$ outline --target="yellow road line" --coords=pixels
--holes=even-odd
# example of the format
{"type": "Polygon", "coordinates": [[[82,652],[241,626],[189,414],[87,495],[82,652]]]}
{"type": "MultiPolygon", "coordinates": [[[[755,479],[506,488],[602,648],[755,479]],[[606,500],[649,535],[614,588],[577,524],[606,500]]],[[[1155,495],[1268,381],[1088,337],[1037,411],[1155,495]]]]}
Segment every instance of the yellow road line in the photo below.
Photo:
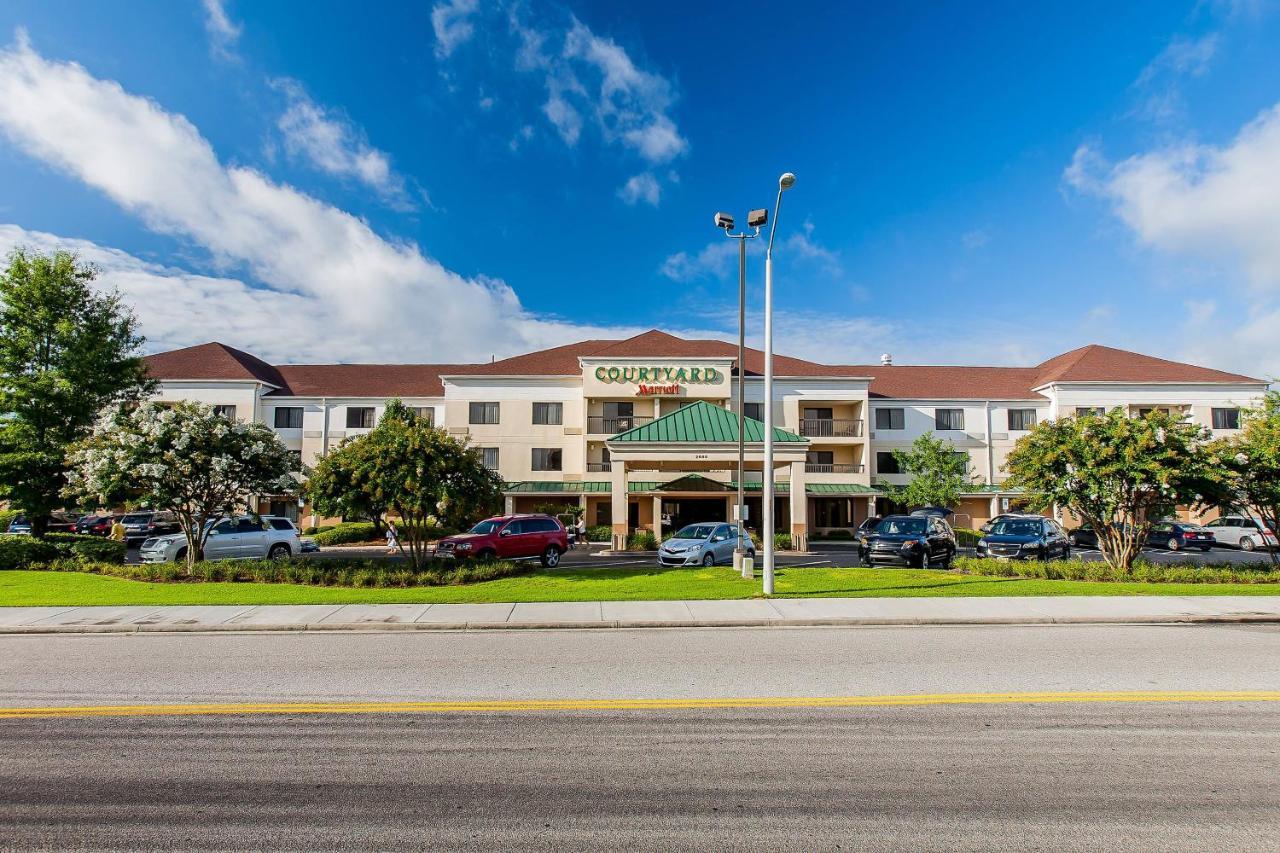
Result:
{"type": "Polygon", "coordinates": [[[0,708],[0,719],[92,717],[300,714],[474,713],[478,712],[607,711],[703,709],[832,708],[990,704],[1192,702],[1280,702],[1280,691],[1112,691],[1108,692],[1034,692],[922,694],[816,697],[746,697],[712,698],[430,701],[161,704],[0,708]]]}

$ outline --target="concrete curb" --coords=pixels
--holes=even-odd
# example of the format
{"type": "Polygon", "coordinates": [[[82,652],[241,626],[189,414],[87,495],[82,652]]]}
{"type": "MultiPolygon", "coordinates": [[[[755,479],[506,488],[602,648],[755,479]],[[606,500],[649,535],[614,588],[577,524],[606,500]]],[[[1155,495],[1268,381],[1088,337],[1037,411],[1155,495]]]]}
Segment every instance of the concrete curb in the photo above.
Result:
{"type": "Polygon", "coordinates": [[[1280,624],[1280,614],[1187,615],[1150,616],[1075,616],[1067,617],[1035,616],[971,618],[957,617],[862,617],[697,620],[630,620],[426,623],[398,622],[244,624],[145,624],[0,626],[0,635],[203,633],[275,633],[334,632],[375,633],[405,631],[571,630],[682,628],[800,627],[864,627],[1022,625],[1122,624],[1132,625],[1219,624],[1280,624]]]}

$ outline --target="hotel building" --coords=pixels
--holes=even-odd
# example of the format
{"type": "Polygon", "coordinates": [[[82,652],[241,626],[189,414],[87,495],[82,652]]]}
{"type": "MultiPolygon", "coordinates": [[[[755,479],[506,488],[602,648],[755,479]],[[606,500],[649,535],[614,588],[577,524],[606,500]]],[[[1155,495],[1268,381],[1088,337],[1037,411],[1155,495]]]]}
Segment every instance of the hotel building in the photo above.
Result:
{"type": "MultiPolygon", "coordinates": [[[[661,530],[693,521],[729,519],[736,496],[737,426],[736,406],[737,346],[719,340],[686,340],[655,330],[624,340],[589,340],[482,364],[372,364],[276,365],[216,342],[147,357],[159,400],[190,399],[217,406],[230,417],[267,423],[306,465],[375,425],[389,399],[398,398],[452,435],[478,448],[506,482],[506,510],[520,513],[550,503],[584,506],[587,525],[611,525],[616,542],[637,529],[661,530]]],[[[809,535],[856,527],[865,517],[890,510],[883,485],[905,482],[892,455],[922,434],[935,433],[966,456],[975,485],[954,509],[958,526],[975,526],[1016,504],[1018,494],[1004,488],[1004,459],[1016,440],[1043,419],[1120,406],[1136,415],[1153,408],[1169,409],[1220,434],[1238,429],[1240,409],[1258,404],[1268,384],[1261,380],[1091,344],[1031,367],[895,366],[887,356],[877,365],[828,365],[775,354],[774,383],[776,526],[803,546],[809,535]]],[[[747,525],[759,524],[763,461],[763,353],[748,349],[744,363],[747,525]]],[[[261,510],[298,517],[297,502],[264,500],[261,510]]]]}

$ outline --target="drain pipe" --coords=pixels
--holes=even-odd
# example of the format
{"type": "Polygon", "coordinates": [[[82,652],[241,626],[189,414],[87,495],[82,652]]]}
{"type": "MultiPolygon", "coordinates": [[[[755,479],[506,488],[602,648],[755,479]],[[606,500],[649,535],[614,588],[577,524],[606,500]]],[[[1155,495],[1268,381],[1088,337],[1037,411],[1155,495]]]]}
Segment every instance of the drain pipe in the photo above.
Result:
{"type": "Polygon", "coordinates": [[[991,401],[984,401],[987,460],[987,478],[989,486],[994,486],[994,453],[992,443],[991,401]]]}

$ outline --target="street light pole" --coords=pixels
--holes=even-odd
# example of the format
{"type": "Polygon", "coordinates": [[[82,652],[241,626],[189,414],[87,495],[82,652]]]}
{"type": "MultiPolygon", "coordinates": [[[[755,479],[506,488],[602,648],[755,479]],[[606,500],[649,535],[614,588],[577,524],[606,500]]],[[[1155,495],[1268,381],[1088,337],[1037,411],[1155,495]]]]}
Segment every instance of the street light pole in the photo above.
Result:
{"type": "Polygon", "coordinates": [[[741,232],[737,234],[732,234],[733,220],[731,216],[721,213],[715,216],[716,226],[724,229],[726,236],[739,241],[739,330],[737,372],[738,447],[736,520],[737,526],[733,563],[734,569],[745,578],[753,576],[753,570],[749,571],[745,559],[746,554],[742,544],[745,538],[745,497],[744,492],[745,442],[744,367],[745,343],[746,250],[746,241],[760,236],[760,229],[767,220],[767,209],[749,211],[747,224],[755,229],[753,233],[741,232]]]}
{"type": "Polygon", "coordinates": [[[763,568],[763,593],[771,596],[774,592],[774,491],[774,453],[773,344],[773,286],[772,251],[782,193],[794,185],[795,175],[787,171],[780,178],[772,225],[766,251],[765,270],[764,345],[765,350],[764,401],[764,475],[762,508],[763,568]]]}

